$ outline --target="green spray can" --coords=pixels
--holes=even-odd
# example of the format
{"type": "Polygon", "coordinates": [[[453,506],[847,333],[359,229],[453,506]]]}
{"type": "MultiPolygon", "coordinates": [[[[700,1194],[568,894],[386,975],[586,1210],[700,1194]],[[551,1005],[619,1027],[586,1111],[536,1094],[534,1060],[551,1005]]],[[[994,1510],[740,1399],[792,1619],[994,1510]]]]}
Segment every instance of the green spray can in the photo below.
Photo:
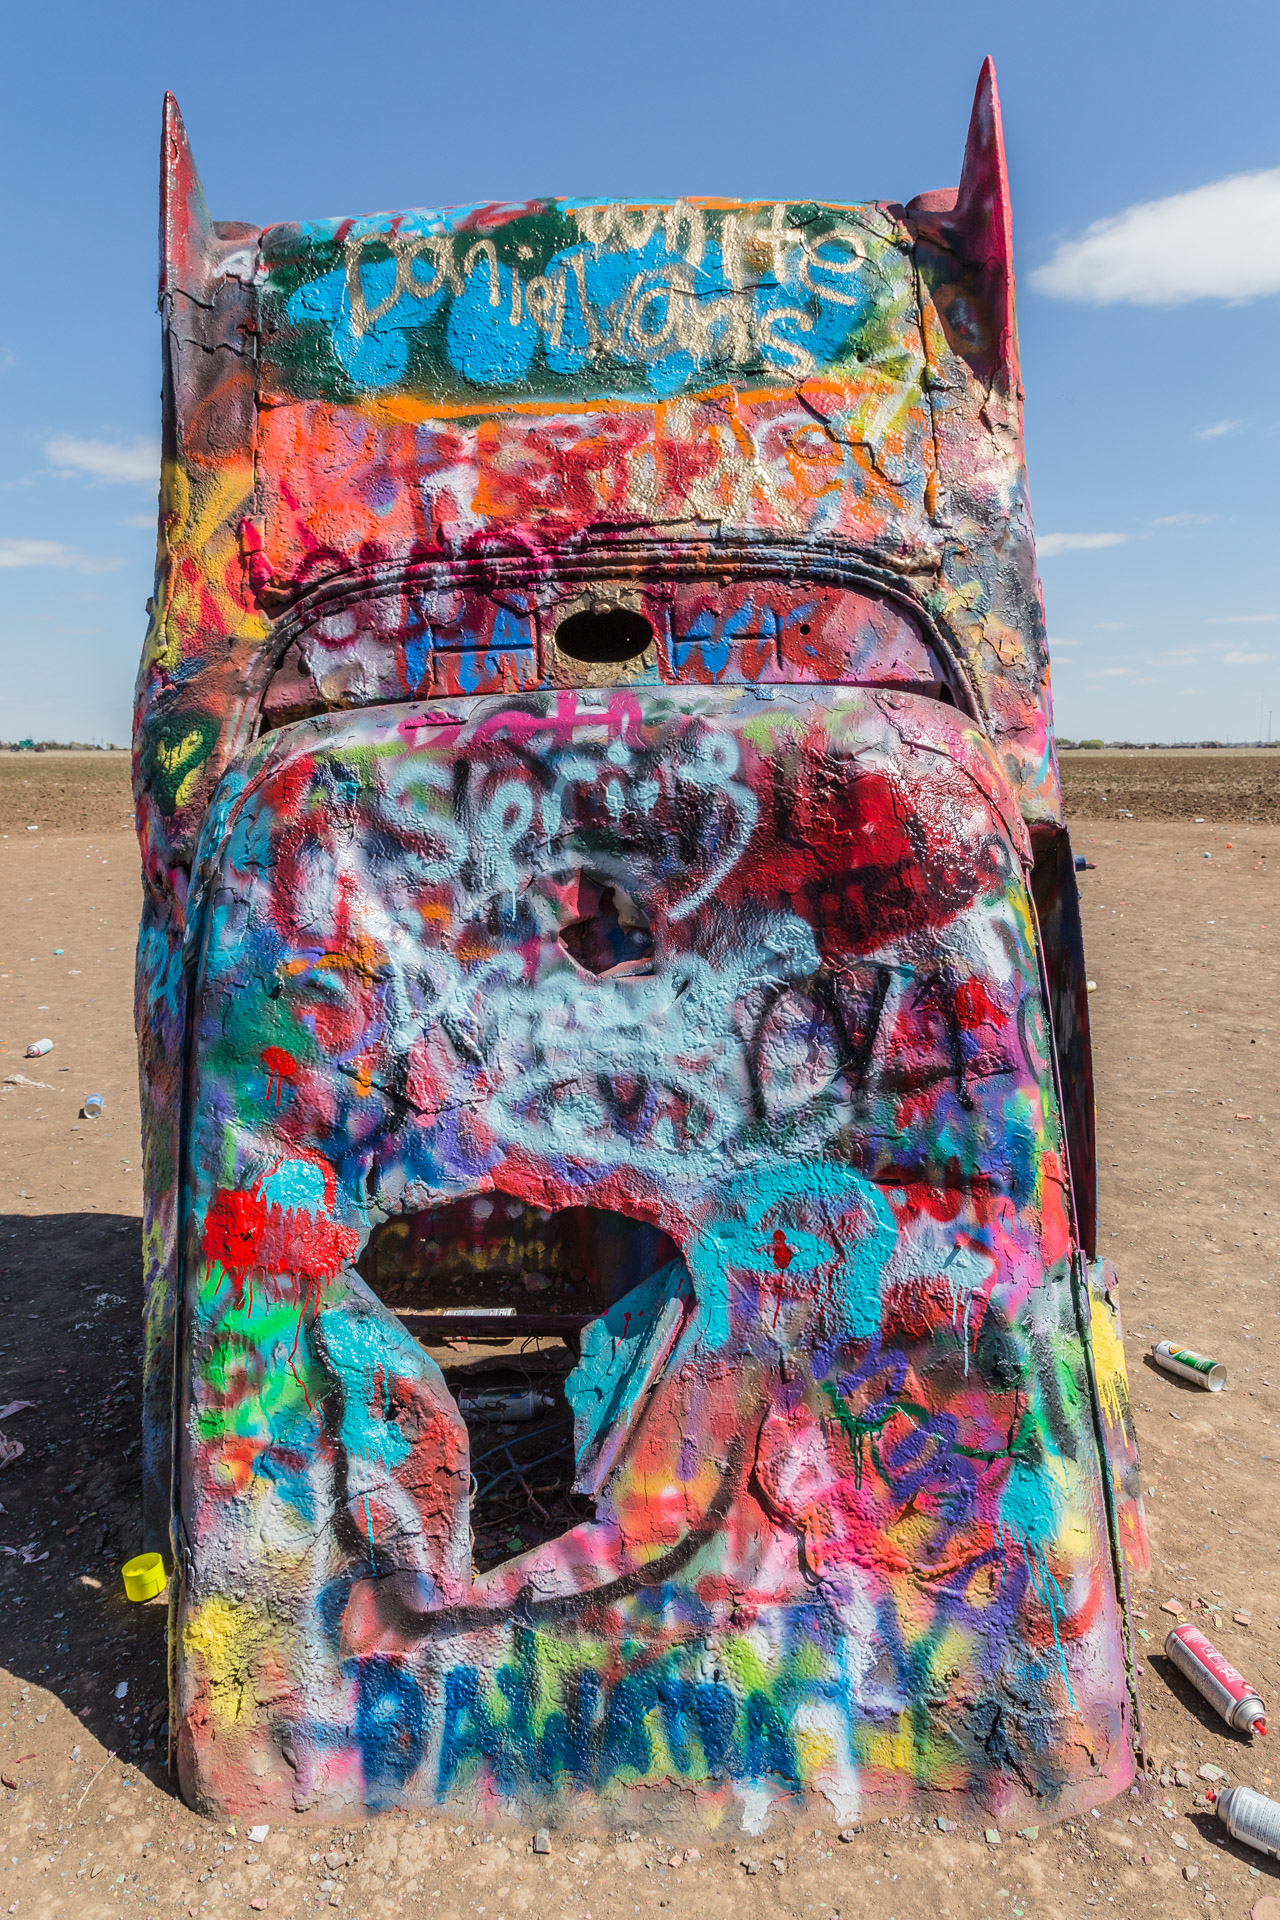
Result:
{"type": "Polygon", "coordinates": [[[1223,1364],[1189,1349],[1175,1346],[1172,1342],[1162,1341],[1152,1347],[1153,1359],[1160,1368],[1212,1392],[1221,1392],[1226,1384],[1226,1370],[1223,1364]]]}

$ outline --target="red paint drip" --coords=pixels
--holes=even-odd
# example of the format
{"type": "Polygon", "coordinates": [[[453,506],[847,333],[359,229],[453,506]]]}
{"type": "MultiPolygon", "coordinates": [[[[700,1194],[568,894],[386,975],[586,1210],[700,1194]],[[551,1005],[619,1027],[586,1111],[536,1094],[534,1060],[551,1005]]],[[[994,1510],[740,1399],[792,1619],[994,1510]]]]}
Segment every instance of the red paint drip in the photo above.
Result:
{"type": "Polygon", "coordinates": [[[270,1101],[272,1094],[272,1082],[275,1081],[275,1106],[279,1108],[283,1083],[286,1079],[291,1080],[295,1078],[298,1070],[297,1063],[293,1056],[283,1049],[269,1045],[261,1051],[260,1058],[267,1071],[266,1099],[270,1101]]]}
{"type": "Polygon", "coordinates": [[[277,1203],[268,1204],[258,1191],[219,1189],[209,1209],[202,1234],[202,1250],[208,1263],[218,1265],[232,1280],[238,1307],[243,1304],[245,1278],[253,1269],[272,1275],[294,1274],[303,1282],[309,1299],[320,1281],[332,1278],[357,1249],[360,1237],[354,1230],[305,1209],[284,1209],[277,1203]]]}
{"type": "MultiPolygon", "coordinates": [[[[775,1268],[781,1276],[787,1271],[795,1256],[794,1250],[790,1246],[782,1229],[778,1228],[774,1232],[771,1243],[771,1256],[775,1268]]],[[[775,1329],[777,1325],[783,1296],[783,1289],[780,1283],[778,1290],[772,1324],[775,1329]]]]}

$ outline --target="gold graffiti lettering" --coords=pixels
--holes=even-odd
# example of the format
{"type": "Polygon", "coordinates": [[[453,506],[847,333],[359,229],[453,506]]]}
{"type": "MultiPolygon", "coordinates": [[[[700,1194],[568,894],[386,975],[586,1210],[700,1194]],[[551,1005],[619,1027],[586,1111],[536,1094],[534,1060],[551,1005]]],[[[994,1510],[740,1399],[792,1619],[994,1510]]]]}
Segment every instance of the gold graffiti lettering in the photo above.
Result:
{"type": "Polygon", "coordinates": [[[742,226],[736,215],[727,215],[723,222],[721,242],[722,257],[726,276],[730,289],[734,294],[746,290],[742,226]]]}
{"type": "Polygon", "coordinates": [[[802,261],[799,272],[800,283],[821,298],[837,304],[855,306],[861,303],[861,292],[847,292],[825,280],[814,281],[813,270],[816,265],[827,275],[855,275],[867,257],[865,245],[859,234],[841,226],[811,240],[807,234],[802,239],[802,261]],[[833,259],[827,257],[820,249],[840,245],[848,250],[848,257],[833,259]]]}
{"type": "Polygon", "coordinates": [[[394,233],[359,236],[346,241],[345,268],[352,331],[359,337],[393,309],[403,295],[426,300],[447,280],[455,295],[462,289],[453,258],[451,239],[447,236],[414,235],[394,233]],[[364,254],[369,246],[381,243],[389,249],[395,262],[395,274],[390,294],[370,308],[366,301],[362,274],[364,254]],[[434,266],[429,280],[423,281],[416,272],[417,261],[425,256],[434,266]]]}
{"type": "Polygon", "coordinates": [[[665,211],[664,221],[666,245],[669,253],[682,255],[688,264],[695,267],[701,263],[705,245],[705,223],[702,211],[679,199],[665,211]]]}
{"type": "Polygon", "coordinates": [[[767,239],[770,252],[773,276],[781,283],[786,277],[787,257],[790,251],[803,237],[800,229],[787,225],[787,209],[785,202],[773,205],[767,239]]]}
{"type": "Polygon", "coordinates": [[[612,208],[608,206],[574,208],[571,215],[587,243],[597,248],[605,244],[612,227],[612,208]]]}
{"type": "Polygon", "coordinates": [[[589,338],[590,346],[593,353],[599,350],[602,343],[601,331],[589,298],[585,275],[585,261],[580,253],[575,253],[571,258],[571,265],[577,281],[579,300],[589,338]]]}
{"type": "Polygon", "coordinates": [[[677,346],[688,346],[688,310],[693,300],[693,285],[685,278],[658,269],[636,276],[624,295],[622,309],[609,343],[610,348],[624,358],[653,359],[677,346]]]}
{"type": "Polygon", "coordinates": [[[627,252],[641,249],[648,244],[664,215],[663,207],[643,207],[632,210],[618,205],[572,209],[574,218],[587,241],[599,251],[616,239],[619,250],[627,252]]]}
{"type": "Polygon", "coordinates": [[[767,352],[780,358],[789,371],[802,376],[816,372],[819,363],[814,355],[801,345],[777,334],[777,327],[786,321],[804,332],[812,332],[815,320],[801,308],[785,307],[776,309],[758,318],[756,328],[757,343],[767,352]]]}
{"type": "Polygon", "coordinates": [[[496,249],[492,241],[485,239],[472,244],[465,257],[464,266],[464,278],[469,280],[477,260],[483,258],[488,265],[490,281],[489,303],[492,308],[501,304],[501,281],[496,249]]]}
{"type": "Polygon", "coordinates": [[[551,346],[557,349],[561,344],[566,302],[567,270],[563,265],[552,280],[538,274],[529,281],[524,293],[525,304],[532,319],[546,335],[551,346]]]}

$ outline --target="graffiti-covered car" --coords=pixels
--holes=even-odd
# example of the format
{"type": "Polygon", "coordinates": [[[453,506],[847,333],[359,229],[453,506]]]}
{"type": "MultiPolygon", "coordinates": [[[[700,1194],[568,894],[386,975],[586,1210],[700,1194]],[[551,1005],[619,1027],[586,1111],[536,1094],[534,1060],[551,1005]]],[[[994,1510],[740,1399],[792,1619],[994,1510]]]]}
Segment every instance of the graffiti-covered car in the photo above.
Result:
{"type": "Polygon", "coordinates": [[[210,221],[174,103],[166,107],[163,166],[164,464],[159,572],[138,692],[135,781],[146,884],[137,987],[146,1152],[148,1526],[172,1558],[172,1740],[184,1793],[222,1811],[461,1803],[481,1815],[662,1817],[756,1832],[786,1814],[883,1802],[1053,1816],[1101,1801],[1133,1778],[1135,1729],[1124,1581],[1146,1552],[1112,1273],[1097,1257],[1088,1020],[1074,873],[1054,758],[1046,648],[1023,461],[1007,186],[993,73],[980,79],[959,188],[898,204],[531,201],[259,228],[210,221]]]}

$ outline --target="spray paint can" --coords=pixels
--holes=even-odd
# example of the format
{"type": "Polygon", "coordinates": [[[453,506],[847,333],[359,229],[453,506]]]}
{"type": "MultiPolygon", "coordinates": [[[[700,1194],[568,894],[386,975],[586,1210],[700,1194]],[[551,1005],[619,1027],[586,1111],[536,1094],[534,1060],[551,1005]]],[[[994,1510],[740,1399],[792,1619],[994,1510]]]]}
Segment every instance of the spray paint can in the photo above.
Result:
{"type": "Polygon", "coordinates": [[[1232,1837],[1264,1853],[1280,1856],[1280,1804],[1265,1795],[1242,1786],[1231,1786],[1218,1794],[1215,1813],[1232,1837]]]}
{"type": "Polygon", "coordinates": [[[555,1410],[555,1401],[552,1395],[531,1390],[523,1392],[496,1390],[460,1394],[458,1400],[459,1409],[464,1417],[505,1422],[526,1422],[534,1420],[542,1413],[555,1410]]]}
{"type": "Polygon", "coordinates": [[[1265,1705],[1256,1692],[1195,1625],[1187,1622],[1172,1629],[1166,1637],[1165,1651],[1168,1658],[1231,1727],[1239,1731],[1266,1734],[1265,1705]]]}
{"type": "Polygon", "coordinates": [[[1152,1347],[1152,1356],[1157,1366],[1169,1373],[1189,1380],[1211,1392],[1220,1392],[1226,1384],[1226,1370],[1223,1364],[1189,1349],[1174,1346],[1172,1342],[1162,1341],[1152,1347]]]}
{"type": "Polygon", "coordinates": [[[53,1041],[48,1038],[43,1038],[33,1042],[27,1046],[25,1052],[27,1058],[36,1058],[44,1056],[53,1050],[53,1041]]]}

